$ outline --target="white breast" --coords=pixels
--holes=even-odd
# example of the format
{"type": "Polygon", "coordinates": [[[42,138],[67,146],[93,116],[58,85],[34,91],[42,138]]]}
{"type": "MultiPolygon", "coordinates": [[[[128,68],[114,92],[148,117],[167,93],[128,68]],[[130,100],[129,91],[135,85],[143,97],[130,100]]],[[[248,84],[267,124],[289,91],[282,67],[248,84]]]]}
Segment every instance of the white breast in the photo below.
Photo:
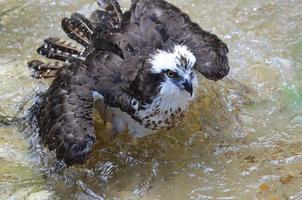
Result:
{"type": "Polygon", "coordinates": [[[131,116],[124,112],[123,112],[118,108],[110,108],[112,114],[112,118],[111,123],[113,124],[114,128],[117,132],[122,132],[127,128],[129,133],[138,138],[140,138],[159,131],[163,129],[169,129],[176,126],[182,122],[184,116],[184,112],[187,112],[188,104],[191,98],[178,99],[177,97],[174,99],[167,99],[159,98],[154,100],[152,104],[148,105],[148,106],[145,110],[141,110],[136,112],[135,116],[143,121],[139,122],[134,120],[131,116]]]}

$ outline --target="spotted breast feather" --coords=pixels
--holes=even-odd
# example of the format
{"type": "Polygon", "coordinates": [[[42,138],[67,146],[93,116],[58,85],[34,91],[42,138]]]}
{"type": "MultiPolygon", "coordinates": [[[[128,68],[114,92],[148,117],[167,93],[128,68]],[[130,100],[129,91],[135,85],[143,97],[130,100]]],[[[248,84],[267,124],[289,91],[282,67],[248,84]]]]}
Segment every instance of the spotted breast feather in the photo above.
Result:
{"type": "Polygon", "coordinates": [[[57,159],[65,161],[69,165],[85,161],[91,150],[95,141],[92,115],[92,111],[95,100],[99,99],[106,110],[106,116],[113,125],[115,133],[126,130],[135,137],[142,137],[163,130],[168,130],[180,124],[190,103],[196,95],[198,85],[197,72],[214,81],[220,79],[227,75],[229,70],[227,55],[228,51],[227,46],[216,36],[203,30],[196,24],[192,22],[189,17],[174,6],[162,0],[135,0],[128,11],[122,13],[117,1],[97,0],[98,4],[103,9],[94,11],[90,20],[79,14],[74,14],[70,19],[66,18],[62,21],[63,28],[69,37],[84,47],[78,48],[57,38],[47,39],[39,49],[39,53],[49,58],[65,61],[64,64],[49,64],[38,61],[33,61],[28,64],[34,71],[35,77],[42,78],[55,77],[50,87],[42,97],[42,101],[36,110],[39,134],[45,144],[52,150],[56,150],[57,159]]]}

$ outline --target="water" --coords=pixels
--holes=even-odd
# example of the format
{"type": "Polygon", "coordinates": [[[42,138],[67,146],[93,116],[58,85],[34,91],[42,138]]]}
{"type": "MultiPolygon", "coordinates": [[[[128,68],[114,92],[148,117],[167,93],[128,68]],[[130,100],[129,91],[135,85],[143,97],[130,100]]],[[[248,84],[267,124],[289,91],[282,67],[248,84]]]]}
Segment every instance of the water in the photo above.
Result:
{"type": "MultiPolygon", "coordinates": [[[[30,78],[30,72],[25,67],[27,61],[38,57],[34,51],[46,36],[63,36],[60,26],[60,19],[78,10],[84,13],[90,13],[95,6],[92,1],[84,1],[6,0],[0,0],[0,160],[0,199],[155,199],[190,199],[194,200],[215,199],[225,200],[232,199],[269,199],[273,200],[290,199],[302,199],[302,84],[300,80],[302,73],[302,0],[266,0],[252,1],[244,0],[224,1],[220,0],[210,1],[201,0],[171,1],[189,13],[204,29],[212,31],[229,44],[231,71],[227,79],[217,82],[201,80],[200,95],[192,107],[183,126],[171,132],[158,134],[141,140],[133,140],[125,134],[112,139],[96,113],[95,115],[98,140],[90,160],[83,165],[75,166],[63,171],[58,170],[51,153],[39,145],[36,135],[28,132],[27,126],[22,120],[36,93],[48,87],[49,81],[38,81],[30,78]]],[[[121,3],[125,7],[130,3],[125,0],[121,3]]]]}

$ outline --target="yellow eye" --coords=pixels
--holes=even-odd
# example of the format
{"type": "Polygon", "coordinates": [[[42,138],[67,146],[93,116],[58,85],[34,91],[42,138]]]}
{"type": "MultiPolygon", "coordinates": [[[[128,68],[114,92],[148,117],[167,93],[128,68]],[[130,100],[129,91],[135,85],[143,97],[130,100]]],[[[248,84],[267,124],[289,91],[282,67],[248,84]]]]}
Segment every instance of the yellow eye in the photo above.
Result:
{"type": "Polygon", "coordinates": [[[170,70],[167,70],[166,73],[169,78],[174,78],[176,74],[176,73],[170,70]]]}

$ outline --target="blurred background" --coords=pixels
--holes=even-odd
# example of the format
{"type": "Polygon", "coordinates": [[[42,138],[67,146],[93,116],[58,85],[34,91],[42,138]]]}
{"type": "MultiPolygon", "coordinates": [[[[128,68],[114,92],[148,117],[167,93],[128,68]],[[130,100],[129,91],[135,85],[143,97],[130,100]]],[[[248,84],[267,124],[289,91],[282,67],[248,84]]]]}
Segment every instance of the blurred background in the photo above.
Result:
{"type": "MultiPolygon", "coordinates": [[[[40,144],[36,131],[30,129],[24,119],[30,106],[35,103],[35,95],[48,87],[50,81],[36,80],[32,79],[26,66],[28,61],[39,58],[35,50],[47,36],[65,37],[59,23],[63,17],[69,16],[75,11],[89,15],[96,7],[94,0],[61,0],[0,0],[0,199],[145,199],[205,200],[210,199],[228,200],[233,199],[264,199],[271,200],[292,199],[297,200],[302,199],[302,42],[302,0],[210,0],[169,0],[186,12],[204,29],[213,32],[228,44],[230,51],[229,55],[231,70],[228,78],[217,82],[213,82],[200,77],[200,94],[192,106],[185,122],[182,126],[168,133],[161,133],[139,140],[134,140],[123,134],[113,139],[97,113],[95,117],[98,140],[90,159],[85,164],[72,167],[63,171],[58,170],[53,154],[40,144]]],[[[127,9],[131,1],[120,1],[123,8],[127,9]]]]}

